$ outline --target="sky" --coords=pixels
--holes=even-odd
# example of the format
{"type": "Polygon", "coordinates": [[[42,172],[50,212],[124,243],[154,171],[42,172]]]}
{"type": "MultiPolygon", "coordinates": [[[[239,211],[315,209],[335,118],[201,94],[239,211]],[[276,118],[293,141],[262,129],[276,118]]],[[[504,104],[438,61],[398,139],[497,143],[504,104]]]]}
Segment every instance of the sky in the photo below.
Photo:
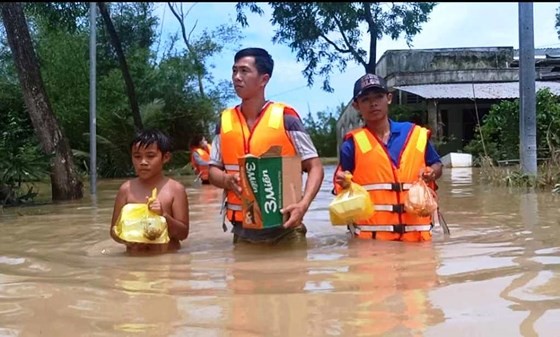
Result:
{"type": "MultiPolygon", "coordinates": [[[[345,71],[331,74],[331,82],[334,92],[328,93],[321,89],[322,78],[316,76],[314,87],[307,87],[307,80],[301,73],[306,64],[297,62],[295,54],[287,45],[273,44],[272,39],[275,30],[270,21],[270,11],[266,3],[260,3],[266,13],[262,16],[247,12],[248,27],[242,29],[243,39],[240,47],[261,47],[267,49],[275,62],[274,72],[266,88],[265,94],[267,99],[286,103],[295,108],[303,118],[310,112],[333,111],[341,104],[347,104],[352,96],[353,83],[364,73],[364,68],[356,63],[349,63],[345,71]]],[[[438,3],[429,16],[429,20],[421,26],[422,31],[413,38],[411,49],[478,47],[519,47],[518,22],[518,3],[458,3],[438,3]]],[[[193,29],[193,35],[199,34],[205,29],[211,29],[222,23],[235,23],[235,3],[218,3],[183,3],[184,12],[191,8],[186,20],[188,29],[193,29]]],[[[551,3],[535,2],[533,6],[534,34],[534,48],[560,48],[560,40],[555,28],[555,15],[560,3],[551,3]]],[[[235,50],[229,48],[210,60],[215,67],[212,71],[215,80],[230,80],[235,50]]],[[[156,13],[159,17],[163,36],[178,32],[180,26],[165,3],[158,3],[156,7],[156,13]]],[[[403,37],[396,40],[385,37],[377,42],[377,61],[386,50],[400,49],[409,49],[403,37]]],[[[364,48],[370,42],[364,34],[364,48]]],[[[239,100],[233,100],[228,105],[238,104],[239,100]]]]}

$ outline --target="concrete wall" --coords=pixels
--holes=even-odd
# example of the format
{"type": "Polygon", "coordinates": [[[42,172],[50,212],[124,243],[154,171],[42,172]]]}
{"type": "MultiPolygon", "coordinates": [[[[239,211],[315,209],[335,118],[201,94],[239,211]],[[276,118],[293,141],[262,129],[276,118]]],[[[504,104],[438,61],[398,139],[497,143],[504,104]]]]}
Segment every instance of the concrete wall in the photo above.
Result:
{"type": "Polygon", "coordinates": [[[504,82],[518,81],[519,77],[519,73],[518,69],[478,69],[474,70],[439,71],[425,71],[413,73],[403,73],[405,72],[393,73],[385,77],[388,87],[393,87],[401,85],[437,84],[448,83],[494,82],[506,81],[504,82]]]}
{"type": "Polygon", "coordinates": [[[513,60],[514,52],[513,47],[488,47],[486,48],[456,48],[434,49],[406,50],[387,50],[381,57],[377,63],[376,68],[377,74],[384,77],[391,74],[404,72],[409,73],[449,70],[498,69],[507,69],[513,60]]]}

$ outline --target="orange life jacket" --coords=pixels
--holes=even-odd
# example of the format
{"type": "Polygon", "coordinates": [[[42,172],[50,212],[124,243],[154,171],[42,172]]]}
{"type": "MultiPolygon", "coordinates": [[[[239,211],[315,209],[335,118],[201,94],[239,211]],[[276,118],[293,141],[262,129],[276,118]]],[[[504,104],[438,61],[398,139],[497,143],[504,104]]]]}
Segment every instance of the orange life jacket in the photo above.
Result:
{"type": "MultiPolygon", "coordinates": [[[[430,133],[428,129],[415,125],[410,130],[400,155],[399,168],[394,165],[384,144],[366,128],[355,129],[346,135],[345,139],[353,138],[356,146],[355,153],[355,167],[352,181],[361,185],[369,192],[375,211],[369,219],[361,220],[357,224],[359,226],[358,237],[360,232],[392,232],[399,235],[393,236],[396,240],[402,234],[409,232],[428,232],[431,228],[432,216],[421,217],[404,211],[404,202],[412,183],[418,180],[420,170],[426,166],[425,159],[425,153],[430,133]]],[[[335,183],[335,190],[339,191],[340,187],[335,183]]],[[[340,165],[334,173],[341,172],[340,165]]],[[[367,234],[371,239],[371,233],[367,234]]]]}
{"type": "Polygon", "coordinates": [[[196,174],[200,176],[201,181],[207,181],[209,178],[209,165],[204,166],[198,165],[194,157],[195,151],[200,157],[204,161],[209,162],[210,158],[211,146],[212,145],[208,144],[208,151],[200,147],[196,147],[191,149],[191,164],[196,174]]]}
{"type": "MultiPolygon", "coordinates": [[[[289,107],[280,103],[268,103],[256,121],[252,130],[250,130],[244,116],[238,109],[232,108],[224,110],[221,115],[220,142],[223,162],[226,173],[231,174],[238,173],[239,169],[238,158],[242,157],[248,154],[259,156],[266,152],[272,146],[281,146],[281,156],[289,156],[296,155],[296,150],[291,140],[286,131],[284,124],[284,119],[285,107],[290,108],[289,111],[295,111],[289,107]]],[[[231,191],[227,191],[226,199],[227,217],[230,221],[242,222],[241,200],[231,191]]]]}

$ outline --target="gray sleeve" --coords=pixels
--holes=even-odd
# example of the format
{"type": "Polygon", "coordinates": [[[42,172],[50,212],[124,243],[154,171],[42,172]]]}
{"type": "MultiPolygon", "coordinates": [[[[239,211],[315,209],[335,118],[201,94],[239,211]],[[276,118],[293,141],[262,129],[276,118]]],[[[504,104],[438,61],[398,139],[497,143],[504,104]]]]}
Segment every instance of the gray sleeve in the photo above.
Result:
{"type": "Polygon", "coordinates": [[[296,116],[285,115],[284,120],[285,128],[293,143],[297,153],[301,157],[302,161],[304,160],[318,157],[318,153],[314,144],[309,134],[306,130],[300,118],[294,117],[296,116]]]}
{"type": "Polygon", "coordinates": [[[302,161],[304,160],[318,157],[318,153],[313,143],[309,134],[305,132],[297,131],[287,131],[292,140],[296,150],[297,154],[300,156],[302,161]]]}
{"type": "Polygon", "coordinates": [[[204,161],[201,157],[198,152],[193,152],[193,157],[196,163],[200,166],[207,166],[208,164],[208,162],[204,161]]]}
{"type": "Polygon", "coordinates": [[[220,136],[218,133],[214,138],[212,142],[212,146],[211,150],[210,157],[209,165],[218,166],[216,167],[224,168],[222,155],[221,150],[221,143],[220,136]]]}

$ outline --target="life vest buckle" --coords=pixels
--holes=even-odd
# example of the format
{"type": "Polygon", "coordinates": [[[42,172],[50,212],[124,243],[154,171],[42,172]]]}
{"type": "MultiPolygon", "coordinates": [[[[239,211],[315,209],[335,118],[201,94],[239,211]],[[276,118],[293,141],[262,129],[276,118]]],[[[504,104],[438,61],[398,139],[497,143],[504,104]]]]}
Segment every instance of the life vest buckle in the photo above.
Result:
{"type": "Polygon", "coordinates": [[[405,225],[400,224],[398,225],[393,225],[393,232],[400,234],[404,234],[406,232],[405,227],[405,225]]]}
{"type": "Polygon", "coordinates": [[[391,190],[396,192],[400,192],[404,191],[404,187],[403,183],[391,183],[391,190]]]}
{"type": "Polygon", "coordinates": [[[392,204],[393,210],[393,212],[398,213],[400,214],[405,213],[405,209],[404,204],[394,204],[393,206],[392,204]]]}

